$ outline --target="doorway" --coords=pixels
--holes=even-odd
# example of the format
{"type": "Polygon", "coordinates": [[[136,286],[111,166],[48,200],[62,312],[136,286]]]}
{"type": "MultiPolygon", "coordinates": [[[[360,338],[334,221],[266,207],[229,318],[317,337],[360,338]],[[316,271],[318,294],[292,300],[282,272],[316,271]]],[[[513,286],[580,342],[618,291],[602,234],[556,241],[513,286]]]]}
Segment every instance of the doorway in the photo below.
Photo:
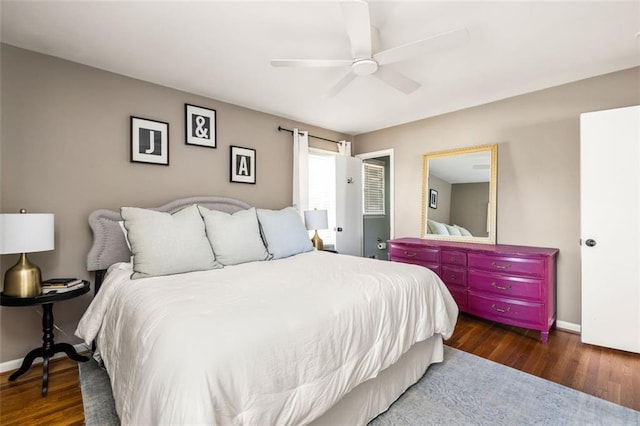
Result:
{"type": "Polygon", "coordinates": [[[394,216],[394,172],[393,149],[360,154],[356,156],[362,160],[363,210],[362,208],[363,256],[383,260],[388,260],[388,252],[387,241],[393,238],[394,216]]]}

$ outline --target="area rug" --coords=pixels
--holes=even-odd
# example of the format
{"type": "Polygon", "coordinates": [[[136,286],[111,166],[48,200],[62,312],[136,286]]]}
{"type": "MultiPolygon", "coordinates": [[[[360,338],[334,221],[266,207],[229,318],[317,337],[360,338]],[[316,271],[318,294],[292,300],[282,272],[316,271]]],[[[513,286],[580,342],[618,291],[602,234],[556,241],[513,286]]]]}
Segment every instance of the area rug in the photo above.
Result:
{"type": "MultiPolygon", "coordinates": [[[[370,426],[397,425],[608,425],[640,425],[640,412],[624,407],[470,354],[445,346],[445,362],[431,366],[420,381],[407,390],[389,409],[371,422],[370,426]]],[[[85,415],[86,426],[102,426],[119,425],[107,373],[92,361],[79,364],[81,385],[85,415]]]]}
{"type": "Polygon", "coordinates": [[[115,403],[113,398],[110,380],[107,372],[91,357],[89,361],[79,363],[79,378],[83,402],[85,421],[85,426],[114,426],[121,425],[115,407],[115,403]]]}

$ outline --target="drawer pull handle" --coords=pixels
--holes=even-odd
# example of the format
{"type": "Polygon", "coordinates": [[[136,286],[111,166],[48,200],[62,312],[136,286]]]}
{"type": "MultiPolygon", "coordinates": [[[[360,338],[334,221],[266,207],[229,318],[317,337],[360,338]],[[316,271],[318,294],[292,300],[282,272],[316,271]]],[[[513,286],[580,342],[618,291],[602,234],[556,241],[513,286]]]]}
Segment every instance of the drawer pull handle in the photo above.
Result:
{"type": "Polygon", "coordinates": [[[493,266],[498,269],[508,269],[512,266],[511,265],[510,263],[503,265],[498,264],[494,261],[493,263],[492,261],[492,266],[493,266]]]}
{"type": "Polygon", "coordinates": [[[497,289],[502,290],[508,290],[513,287],[511,285],[503,286],[497,285],[496,282],[492,282],[491,285],[492,286],[497,289]]]}
{"type": "Polygon", "coordinates": [[[502,313],[509,313],[510,311],[510,307],[508,307],[505,309],[499,308],[494,304],[492,304],[491,308],[496,311],[502,313]]]}
{"type": "Polygon", "coordinates": [[[404,255],[407,257],[412,258],[416,256],[418,254],[415,252],[410,252],[404,251],[404,255]]]}
{"type": "Polygon", "coordinates": [[[451,274],[450,277],[450,278],[453,282],[454,280],[455,282],[456,276],[455,274],[451,274]]]}
{"type": "Polygon", "coordinates": [[[450,262],[456,262],[456,258],[455,256],[451,256],[450,258],[450,262]]]}

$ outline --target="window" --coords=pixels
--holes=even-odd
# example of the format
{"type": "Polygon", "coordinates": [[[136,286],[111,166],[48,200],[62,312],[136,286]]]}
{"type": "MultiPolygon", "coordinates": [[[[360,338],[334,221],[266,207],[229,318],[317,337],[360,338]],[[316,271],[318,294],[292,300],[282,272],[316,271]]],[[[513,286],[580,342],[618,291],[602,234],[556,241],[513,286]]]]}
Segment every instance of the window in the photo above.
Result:
{"type": "Polygon", "coordinates": [[[328,212],[328,229],[324,230],[318,230],[318,234],[322,239],[325,246],[335,246],[336,237],[334,231],[336,224],[336,193],[335,170],[335,163],[334,154],[314,150],[309,153],[308,160],[308,168],[309,176],[308,180],[309,190],[309,209],[326,209],[328,212]]]}
{"type": "Polygon", "coordinates": [[[363,215],[385,215],[385,170],[384,166],[367,162],[363,163],[363,215]]]}

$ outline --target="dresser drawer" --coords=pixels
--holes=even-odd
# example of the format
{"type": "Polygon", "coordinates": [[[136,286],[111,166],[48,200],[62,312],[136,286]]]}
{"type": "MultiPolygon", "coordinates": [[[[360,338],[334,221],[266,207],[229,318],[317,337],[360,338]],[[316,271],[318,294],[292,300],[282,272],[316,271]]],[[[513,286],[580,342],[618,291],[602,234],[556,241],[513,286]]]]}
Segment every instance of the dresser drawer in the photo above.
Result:
{"type": "Polygon", "coordinates": [[[539,303],[481,295],[471,291],[467,294],[467,307],[469,312],[488,319],[494,319],[514,325],[529,325],[538,326],[545,323],[543,319],[544,315],[544,308],[543,304],[539,303]]]}
{"type": "Polygon", "coordinates": [[[411,262],[413,261],[417,262],[440,263],[440,248],[422,248],[424,247],[417,248],[410,246],[398,245],[391,243],[389,249],[389,256],[390,260],[398,261],[402,260],[411,262]]]}
{"type": "Polygon", "coordinates": [[[441,265],[441,271],[442,269],[441,277],[445,284],[449,285],[466,286],[467,278],[467,272],[465,268],[447,265],[441,265]]]}
{"type": "Polygon", "coordinates": [[[463,251],[447,249],[442,249],[441,254],[441,263],[445,264],[464,266],[468,265],[467,264],[467,254],[463,251]]]}
{"type": "Polygon", "coordinates": [[[502,274],[496,274],[479,270],[470,270],[468,276],[468,282],[471,289],[495,294],[507,297],[526,298],[540,300],[542,296],[542,292],[543,280],[531,277],[519,276],[510,276],[502,274]]]}
{"type": "Polygon", "coordinates": [[[454,286],[446,286],[455,301],[458,307],[462,310],[466,309],[467,303],[467,294],[466,289],[454,286]]]}
{"type": "Polygon", "coordinates": [[[468,258],[468,262],[469,268],[473,268],[509,274],[524,275],[544,277],[544,259],[512,257],[508,256],[489,256],[481,254],[469,253],[468,258]]]}

